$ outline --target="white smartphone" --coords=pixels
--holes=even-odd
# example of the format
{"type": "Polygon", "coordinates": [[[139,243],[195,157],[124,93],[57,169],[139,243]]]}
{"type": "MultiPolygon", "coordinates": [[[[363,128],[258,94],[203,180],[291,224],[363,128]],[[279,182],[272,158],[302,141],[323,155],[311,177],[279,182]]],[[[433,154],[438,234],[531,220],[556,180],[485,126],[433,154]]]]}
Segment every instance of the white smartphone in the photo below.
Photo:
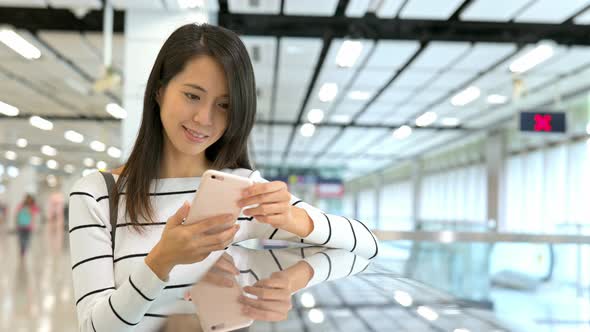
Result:
{"type": "Polygon", "coordinates": [[[219,215],[228,214],[233,214],[236,218],[240,215],[241,209],[236,203],[242,198],[242,191],[253,184],[254,182],[250,179],[236,175],[214,170],[207,170],[203,175],[190,209],[187,219],[189,223],[219,215]]]}
{"type": "MultiPolygon", "coordinates": [[[[193,304],[195,305],[203,332],[219,332],[230,331],[250,326],[254,321],[241,313],[241,306],[237,298],[242,294],[242,290],[236,279],[232,287],[222,287],[203,280],[192,287],[190,292],[193,304]]],[[[235,279],[235,277],[228,274],[228,276],[235,279]]]]}

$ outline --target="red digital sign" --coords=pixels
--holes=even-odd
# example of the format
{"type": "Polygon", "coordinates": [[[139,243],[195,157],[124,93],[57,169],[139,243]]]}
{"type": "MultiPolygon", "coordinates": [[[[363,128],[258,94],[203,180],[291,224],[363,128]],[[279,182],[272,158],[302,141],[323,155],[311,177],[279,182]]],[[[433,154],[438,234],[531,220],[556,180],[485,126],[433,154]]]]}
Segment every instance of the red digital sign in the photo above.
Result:
{"type": "Polygon", "coordinates": [[[520,131],[537,132],[564,133],[566,130],[566,122],[565,113],[551,112],[520,112],[520,131]]]}

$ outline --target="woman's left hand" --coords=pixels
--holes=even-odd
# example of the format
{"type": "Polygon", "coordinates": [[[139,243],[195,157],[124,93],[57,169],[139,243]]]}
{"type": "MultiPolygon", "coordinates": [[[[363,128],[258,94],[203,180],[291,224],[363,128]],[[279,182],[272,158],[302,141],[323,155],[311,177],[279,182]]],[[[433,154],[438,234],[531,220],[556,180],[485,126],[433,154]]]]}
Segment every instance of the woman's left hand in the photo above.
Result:
{"type": "Polygon", "coordinates": [[[252,216],[261,222],[266,223],[278,228],[283,228],[287,225],[292,224],[294,220],[293,208],[290,203],[291,195],[286,184],[281,181],[275,181],[264,183],[255,183],[244,191],[242,198],[238,204],[241,208],[251,205],[260,204],[256,207],[247,209],[242,212],[247,216],[252,216]]]}

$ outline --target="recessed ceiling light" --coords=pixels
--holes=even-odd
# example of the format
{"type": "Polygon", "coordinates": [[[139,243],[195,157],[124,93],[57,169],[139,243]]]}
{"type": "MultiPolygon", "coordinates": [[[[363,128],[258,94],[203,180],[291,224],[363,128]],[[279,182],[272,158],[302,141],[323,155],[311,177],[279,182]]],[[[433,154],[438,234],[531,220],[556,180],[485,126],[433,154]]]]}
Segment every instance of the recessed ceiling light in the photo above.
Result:
{"type": "Polygon", "coordinates": [[[338,87],[336,83],[324,83],[320,89],[319,93],[318,93],[320,101],[325,102],[330,102],[335,99],[335,98],[338,93],[338,87]]]}
{"type": "Polygon", "coordinates": [[[507,102],[508,98],[505,96],[497,94],[492,94],[487,97],[486,100],[488,104],[496,104],[494,105],[500,104],[504,104],[507,102]]]}
{"type": "Polygon", "coordinates": [[[305,137],[312,137],[315,131],[315,127],[314,125],[310,123],[305,123],[307,124],[303,124],[300,129],[301,135],[305,137]]]}
{"type": "Polygon", "coordinates": [[[92,141],[90,144],[91,149],[98,152],[103,152],[107,149],[106,148],[105,144],[99,141],[92,141]]]}
{"type": "Polygon", "coordinates": [[[118,119],[123,119],[127,117],[127,112],[122,107],[115,103],[110,103],[106,105],[106,111],[114,117],[118,119]]]}
{"type": "Polygon", "coordinates": [[[451,104],[454,106],[464,106],[474,101],[479,97],[481,93],[480,89],[474,86],[471,86],[453,96],[451,100],[451,104]]]}
{"type": "Polygon", "coordinates": [[[31,60],[40,58],[41,54],[40,50],[18,34],[14,30],[6,28],[2,28],[0,31],[0,42],[2,42],[10,48],[25,58],[31,60]]]}
{"type": "Polygon", "coordinates": [[[406,125],[404,125],[398,128],[393,131],[393,137],[399,140],[405,139],[405,138],[409,137],[412,133],[412,128],[406,125]]]}
{"type": "Polygon", "coordinates": [[[0,101],[0,113],[7,116],[17,116],[19,113],[19,109],[9,104],[0,101]]]}
{"type": "Polygon", "coordinates": [[[29,120],[30,124],[40,129],[48,131],[53,129],[53,123],[41,117],[37,116],[32,116],[29,120]]]}
{"type": "Polygon", "coordinates": [[[430,111],[423,114],[415,120],[416,125],[420,127],[424,127],[428,126],[436,121],[438,115],[434,112],[430,111]]]}
{"type": "Polygon", "coordinates": [[[307,116],[309,121],[314,124],[320,123],[323,120],[324,116],[324,112],[320,109],[311,109],[308,113],[308,115],[307,116]]]}
{"type": "Polygon", "coordinates": [[[16,145],[20,148],[24,148],[28,145],[28,141],[27,140],[23,138],[19,138],[18,140],[17,138],[16,145]]]}
{"type": "Polygon", "coordinates": [[[98,161],[96,164],[96,168],[100,170],[106,170],[107,166],[107,163],[103,161],[98,161]]]}
{"type": "Polygon", "coordinates": [[[85,158],[83,161],[84,166],[89,167],[93,167],[94,165],[94,160],[91,158],[85,158]]]}
{"type": "Polygon", "coordinates": [[[64,133],[64,138],[72,142],[77,143],[82,143],[84,140],[84,136],[81,134],[73,130],[69,130],[64,133]]]}
{"type": "Polygon", "coordinates": [[[47,159],[46,165],[48,168],[53,170],[57,169],[59,165],[58,162],[52,159],[48,160],[47,159]]]}
{"type": "Polygon", "coordinates": [[[544,62],[553,56],[554,52],[554,48],[552,43],[543,42],[514,61],[509,65],[509,70],[514,73],[523,73],[544,62]]]}
{"type": "Polygon", "coordinates": [[[13,161],[17,159],[17,153],[13,151],[9,150],[4,153],[6,159],[13,161]]]}
{"type": "Polygon", "coordinates": [[[362,43],[359,41],[346,40],[342,44],[337,54],[336,60],[336,64],[341,67],[349,68],[353,66],[356,62],[360,56],[363,48],[362,43]]]}
{"type": "Polygon", "coordinates": [[[46,155],[49,156],[56,156],[57,154],[57,150],[54,148],[48,145],[43,145],[41,148],[41,152],[46,155]]]}

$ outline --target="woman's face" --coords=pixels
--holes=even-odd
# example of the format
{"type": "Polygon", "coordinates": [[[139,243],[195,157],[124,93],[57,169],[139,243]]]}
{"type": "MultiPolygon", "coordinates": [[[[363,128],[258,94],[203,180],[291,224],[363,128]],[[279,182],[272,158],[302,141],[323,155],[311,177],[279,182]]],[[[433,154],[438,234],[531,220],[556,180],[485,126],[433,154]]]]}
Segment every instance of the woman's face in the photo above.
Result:
{"type": "Polygon", "coordinates": [[[165,133],[165,148],[172,148],[183,154],[195,156],[203,152],[221,137],[227,127],[229,107],[229,97],[228,86],[225,73],[222,66],[213,58],[209,56],[199,56],[188,61],[184,69],[171,80],[166,87],[160,89],[157,100],[160,107],[160,115],[165,133]]]}

